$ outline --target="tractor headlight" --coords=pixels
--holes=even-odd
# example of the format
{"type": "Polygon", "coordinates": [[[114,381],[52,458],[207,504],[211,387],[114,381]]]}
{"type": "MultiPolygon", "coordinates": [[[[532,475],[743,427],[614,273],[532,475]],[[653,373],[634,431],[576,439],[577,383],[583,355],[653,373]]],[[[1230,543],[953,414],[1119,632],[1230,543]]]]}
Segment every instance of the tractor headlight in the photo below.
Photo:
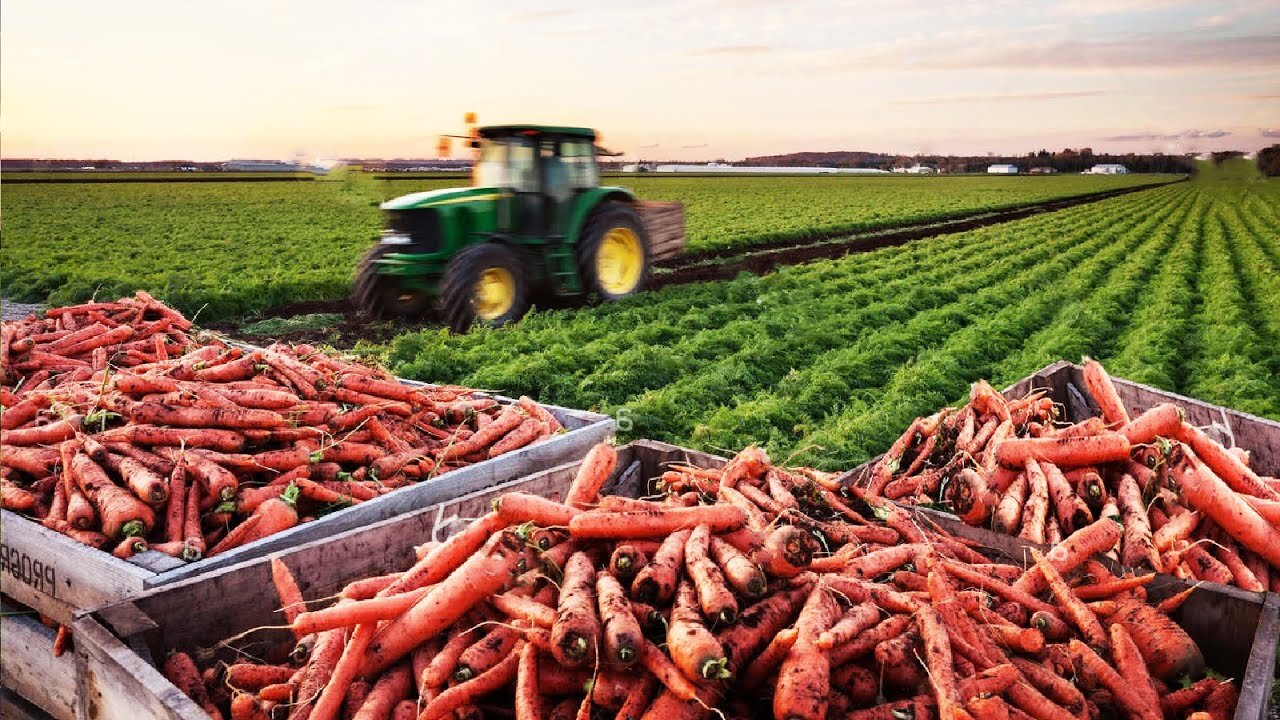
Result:
{"type": "Polygon", "coordinates": [[[384,235],[381,239],[381,244],[396,245],[407,245],[412,243],[412,239],[406,235],[392,234],[394,235],[384,235]]]}

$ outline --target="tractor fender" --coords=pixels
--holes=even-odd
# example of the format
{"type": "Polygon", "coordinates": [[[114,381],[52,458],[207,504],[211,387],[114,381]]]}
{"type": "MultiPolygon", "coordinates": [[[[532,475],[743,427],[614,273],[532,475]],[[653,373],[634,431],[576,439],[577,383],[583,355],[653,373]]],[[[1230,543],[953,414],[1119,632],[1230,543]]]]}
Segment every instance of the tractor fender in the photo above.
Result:
{"type": "Polygon", "coordinates": [[[637,199],[631,191],[621,187],[610,187],[606,186],[591,189],[580,195],[574,206],[569,221],[566,237],[567,243],[576,245],[579,241],[581,232],[590,214],[601,204],[605,202],[633,202],[637,199]]]}

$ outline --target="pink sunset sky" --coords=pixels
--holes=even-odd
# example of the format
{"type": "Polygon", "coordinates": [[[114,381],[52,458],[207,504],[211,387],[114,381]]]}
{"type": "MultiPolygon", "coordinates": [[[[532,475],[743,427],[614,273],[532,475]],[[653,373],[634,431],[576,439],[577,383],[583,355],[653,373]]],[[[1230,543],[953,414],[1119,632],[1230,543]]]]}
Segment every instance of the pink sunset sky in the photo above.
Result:
{"type": "Polygon", "coordinates": [[[437,133],[459,132],[464,111],[477,111],[482,123],[534,122],[596,126],[606,145],[634,157],[704,160],[798,151],[843,150],[957,154],[1011,153],[1085,146],[1112,152],[1254,150],[1280,141],[1280,5],[1273,2],[1183,2],[1179,0],[1078,0],[1074,2],[924,2],[920,0],[658,0],[642,3],[267,0],[202,3],[153,0],[6,0],[0,8],[0,152],[5,157],[105,157],[129,160],[166,159],[434,156],[437,133]]]}

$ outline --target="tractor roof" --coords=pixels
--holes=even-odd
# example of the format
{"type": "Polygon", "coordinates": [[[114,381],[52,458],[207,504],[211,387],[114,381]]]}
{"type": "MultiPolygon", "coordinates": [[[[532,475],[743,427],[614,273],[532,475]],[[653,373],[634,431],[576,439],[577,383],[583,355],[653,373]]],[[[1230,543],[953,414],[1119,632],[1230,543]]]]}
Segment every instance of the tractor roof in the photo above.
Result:
{"type": "Polygon", "coordinates": [[[520,134],[542,134],[574,136],[592,140],[596,139],[596,133],[592,128],[522,124],[514,124],[512,125],[501,125],[487,126],[479,128],[479,132],[482,137],[499,137],[520,134]]]}

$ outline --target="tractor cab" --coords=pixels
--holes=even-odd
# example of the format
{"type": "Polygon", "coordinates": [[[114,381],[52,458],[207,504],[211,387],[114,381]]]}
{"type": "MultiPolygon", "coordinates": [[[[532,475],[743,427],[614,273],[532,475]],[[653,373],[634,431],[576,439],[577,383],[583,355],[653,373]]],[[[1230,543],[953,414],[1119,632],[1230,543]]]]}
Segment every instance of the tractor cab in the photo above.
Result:
{"type": "Polygon", "coordinates": [[[515,235],[553,237],[567,234],[574,197],[579,193],[600,186],[599,173],[596,161],[595,132],[586,128],[515,126],[498,126],[481,128],[477,160],[473,168],[473,186],[505,189],[509,194],[499,200],[499,222],[515,235]]]}
{"type": "MultiPolygon", "coordinates": [[[[585,128],[527,125],[503,125],[475,128],[469,139],[475,153],[471,186],[415,193],[383,202],[388,221],[380,242],[367,253],[358,268],[353,298],[359,307],[374,317],[417,317],[434,308],[451,328],[461,333],[476,322],[497,326],[519,319],[537,296],[591,296],[613,301],[642,290],[654,255],[638,201],[627,188],[600,185],[595,130],[585,128]]],[[[664,227],[664,254],[678,253],[683,246],[683,215],[679,214],[679,228],[664,227]]]]}

